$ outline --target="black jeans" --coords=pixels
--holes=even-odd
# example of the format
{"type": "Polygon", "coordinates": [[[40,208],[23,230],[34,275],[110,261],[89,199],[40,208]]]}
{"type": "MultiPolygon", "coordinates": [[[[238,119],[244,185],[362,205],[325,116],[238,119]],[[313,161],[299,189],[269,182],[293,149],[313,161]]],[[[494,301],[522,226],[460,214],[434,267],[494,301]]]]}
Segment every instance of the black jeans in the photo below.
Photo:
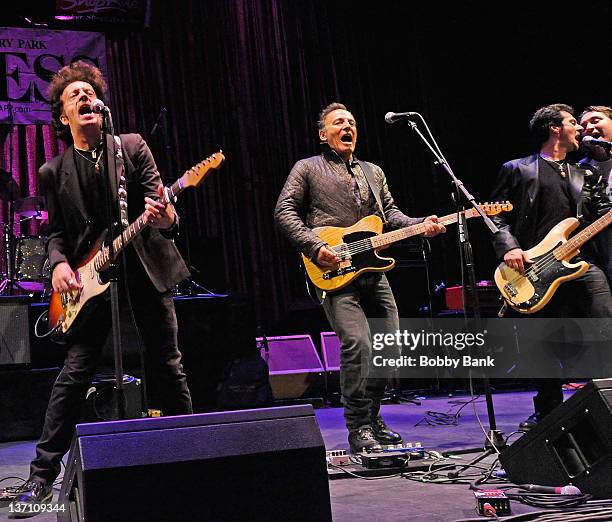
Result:
{"type": "MultiPolygon", "coordinates": [[[[36,448],[36,456],[30,467],[30,478],[51,485],[61,470],[61,458],[69,449],[75,426],[78,421],[85,394],[98,365],[101,352],[110,329],[110,303],[102,303],[88,320],[85,331],[69,346],[63,367],[55,382],[46,412],[43,430],[36,448]]],[[[159,294],[147,278],[133,274],[138,284],[130,285],[135,290],[131,292],[135,318],[146,349],[145,366],[148,378],[158,379],[161,385],[160,404],[165,415],[192,414],[191,399],[177,344],[177,322],[171,291],[159,294]]]]}
{"type": "MultiPolygon", "coordinates": [[[[367,364],[372,360],[372,341],[367,317],[384,319],[386,332],[396,332],[399,328],[398,311],[392,291],[385,275],[378,273],[366,273],[341,290],[325,295],[322,304],[327,317],[334,331],[338,336],[341,343],[340,366],[340,383],[346,424],[349,431],[368,425],[379,413],[381,400],[384,394],[388,378],[369,378],[367,364]]],[[[318,296],[322,298],[322,293],[318,290],[318,296]]]]}
{"type": "MultiPolygon", "coordinates": [[[[550,318],[612,318],[612,298],[606,276],[602,270],[594,265],[590,265],[588,271],[579,278],[561,284],[548,304],[541,310],[532,315],[532,317],[550,318]]],[[[563,402],[562,381],[558,379],[539,379],[536,383],[537,395],[533,398],[535,411],[545,416],[556,407],[563,402]]]]}

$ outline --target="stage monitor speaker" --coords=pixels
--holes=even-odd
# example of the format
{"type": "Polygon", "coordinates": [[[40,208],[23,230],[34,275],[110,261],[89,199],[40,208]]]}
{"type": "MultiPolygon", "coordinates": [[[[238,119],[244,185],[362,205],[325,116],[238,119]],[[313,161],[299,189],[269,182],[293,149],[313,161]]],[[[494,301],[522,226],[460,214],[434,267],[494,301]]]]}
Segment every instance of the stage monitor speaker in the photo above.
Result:
{"type": "Polygon", "coordinates": [[[24,365],[31,363],[30,354],[30,334],[28,308],[29,298],[17,297],[0,297],[0,366],[24,365]]]}
{"type": "Polygon", "coordinates": [[[331,331],[332,332],[321,332],[321,343],[323,360],[326,371],[331,372],[340,370],[340,359],[341,343],[335,332],[331,331]]]}
{"type": "Polygon", "coordinates": [[[612,379],[600,379],[589,382],[566,401],[555,409],[533,428],[500,454],[499,459],[511,482],[518,484],[534,484],[550,486],[563,486],[571,484],[577,487],[584,493],[592,494],[596,498],[612,498],[612,379]]]}
{"type": "Polygon", "coordinates": [[[67,510],[58,514],[58,522],[106,522],[136,520],[151,522],[166,522],[194,520],[226,521],[281,520],[332,521],[323,439],[311,405],[285,407],[86,424],[77,425],[59,498],[67,510]]]}
{"type": "Polygon", "coordinates": [[[262,355],[268,363],[269,367],[270,382],[275,399],[291,399],[307,397],[322,396],[325,390],[325,383],[324,368],[310,335],[293,335],[291,336],[267,337],[257,337],[257,343],[262,349],[262,355]]]}

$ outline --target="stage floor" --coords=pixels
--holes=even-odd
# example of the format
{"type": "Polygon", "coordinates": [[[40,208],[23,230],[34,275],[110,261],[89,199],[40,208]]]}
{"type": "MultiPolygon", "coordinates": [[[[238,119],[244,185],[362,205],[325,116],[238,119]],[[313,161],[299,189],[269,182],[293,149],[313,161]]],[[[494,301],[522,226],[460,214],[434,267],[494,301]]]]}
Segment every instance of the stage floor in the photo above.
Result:
{"type": "MultiPolygon", "coordinates": [[[[372,520],[378,521],[444,522],[476,516],[474,496],[467,484],[427,484],[396,477],[372,480],[347,477],[330,480],[330,489],[334,522],[350,522],[372,520]]],[[[453,426],[428,425],[423,422],[416,426],[424,417],[427,411],[454,414],[465,402],[471,400],[469,396],[422,398],[420,406],[411,403],[385,404],[382,409],[383,416],[389,425],[403,434],[405,442],[420,442],[426,449],[449,452],[481,447],[485,439],[475,414],[488,429],[488,421],[484,397],[477,398],[474,405],[469,404],[461,409],[457,425],[453,426]]],[[[516,430],[518,423],[533,412],[532,400],[533,392],[506,392],[493,394],[497,427],[507,436],[516,430]]],[[[9,476],[26,478],[28,474],[28,464],[34,453],[35,441],[0,443],[0,479],[9,476]]],[[[341,408],[324,408],[315,410],[327,450],[348,448],[347,437],[341,408]]],[[[476,454],[460,454],[452,462],[459,464],[469,461],[476,454]]],[[[518,514],[535,510],[513,502],[513,513],[518,514]]],[[[43,514],[33,519],[39,522],[56,521],[55,515],[43,514]]],[[[8,507],[0,508],[0,520],[7,520],[8,507]]],[[[0,487],[14,483],[8,480],[0,483],[0,487]]],[[[565,392],[566,398],[573,392],[565,392]]]]}

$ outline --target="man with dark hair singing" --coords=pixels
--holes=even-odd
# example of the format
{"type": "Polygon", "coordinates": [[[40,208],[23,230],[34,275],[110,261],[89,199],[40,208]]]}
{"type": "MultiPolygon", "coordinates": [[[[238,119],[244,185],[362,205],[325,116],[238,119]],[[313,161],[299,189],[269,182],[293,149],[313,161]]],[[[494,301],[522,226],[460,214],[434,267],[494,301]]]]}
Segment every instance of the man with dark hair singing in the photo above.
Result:
{"type": "MultiPolygon", "coordinates": [[[[586,169],[568,161],[568,154],[579,149],[579,139],[582,128],[573,115],[573,108],[564,104],[553,104],[537,109],[530,122],[531,135],[537,152],[529,156],[507,162],[501,168],[492,195],[493,200],[508,200],[513,204],[514,212],[496,215],[493,220],[500,229],[492,238],[496,255],[509,267],[523,275],[531,262],[525,252],[540,243],[556,224],[569,217],[578,217],[584,224],[593,221],[607,212],[612,206],[605,192],[601,176],[592,169],[586,169]]],[[[598,258],[588,242],[582,250],[582,255],[589,264],[588,270],[581,276],[562,284],[545,307],[528,317],[584,317],[601,318],[612,317],[612,299],[605,275],[595,262],[598,258]]],[[[520,425],[520,429],[530,429],[563,401],[561,381],[557,379],[537,379],[538,392],[534,399],[535,412],[520,425]]]]}
{"type": "MultiPolygon", "coordinates": [[[[160,203],[163,188],[151,151],[139,134],[126,134],[118,137],[107,136],[107,146],[116,158],[109,166],[109,175],[127,190],[128,215],[130,223],[143,213],[148,226],[124,251],[129,281],[122,281],[122,290],[128,290],[139,332],[146,348],[145,369],[149,378],[154,378],[159,385],[158,406],[168,415],[192,413],[191,399],[177,344],[177,324],[171,289],[189,275],[188,271],[172,239],[179,228],[173,206],[160,203]]],[[[92,101],[105,98],[106,83],[99,69],[81,60],[60,69],[50,83],[49,92],[54,124],[59,136],[70,144],[63,154],[44,164],[39,171],[41,187],[46,199],[49,215],[49,233],[47,249],[52,272],[53,292],[64,293],[78,291],[81,286],[73,268],[89,254],[94,242],[106,228],[106,189],[101,115],[92,111],[92,101]]],[[[23,503],[46,502],[51,499],[53,484],[60,471],[61,458],[67,452],[85,395],[110,328],[110,308],[106,302],[96,308],[85,324],[69,338],[64,366],[55,382],[46,413],[44,427],[30,470],[30,476],[17,500],[23,503]]],[[[31,515],[36,511],[22,510],[16,517],[31,515]]],[[[121,188],[113,195],[117,209],[121,188]]]]}
{"type": "MultiPolygon", "coordinates": [[[[612,107],[601,105],[592,105],[585,108],[580,117],[580,121],[583,131],[583,148],[586,154],[584,161],[593,167],[602,176],[608,197],[612,198],[612,107]],[[609,143],[598,144],[584,139],[587,136],[596,140],[602,140],[609,143]]],[[[595,238],[602,257],[602,263],[610,285],[612,285],[612,227],[608,227],[595,238]]]]}
{"type": "MultiPolygon", "coordinates": [[[[433,215],[426,218],[411,218],[403,214],[396,206],[387,185],[386,178],[381,168],[371,163],[357,160],[354,155],[357,138],[356,120],[343,104],[332,103],[321,112],[318,124],[319,137],[325,150],[319,155],[298,161],[291,171],[279,197],[275,212],[276,223],[296,248],[320,267],[327,269],[336,269],[342,259],[311,229],[322,226],[348,227],[368,215],[376,214],[392,228],[401,228],[423,221],[425,225],[425,236],[430,237],[446,230],[433,215]]],[[[349,443],[352,452],[382,450],[380,444],[394,444],[402,441],[401,436],[389,428],[380,415],[380,405],[388,379],[368,377],[367,361],[371,361],[372,343],[367,317],[381,318],[385,323],[387,331],[396,332],[399,328],[398,310],[386,276],[380,272],[369,272],[361,275],[346,286],[333,292],[318,292],[328,320],[341,342],[340,382],[346,424],[349,431],[349,443]]]]}

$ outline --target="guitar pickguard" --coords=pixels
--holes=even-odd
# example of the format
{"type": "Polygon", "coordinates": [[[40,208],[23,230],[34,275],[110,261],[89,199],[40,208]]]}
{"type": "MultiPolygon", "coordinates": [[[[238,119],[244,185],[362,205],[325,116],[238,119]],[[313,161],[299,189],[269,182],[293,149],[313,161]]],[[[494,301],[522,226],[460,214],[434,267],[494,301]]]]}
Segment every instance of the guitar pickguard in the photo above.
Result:
{"type": "MultiPolygon", "coordinates": [[[[322,279],[329,280],[353,272],[357,272],[363,269],[368,269],[372,271],[384,270],[393,266],[393,260],[380,258],[376,255],[376,251],[372,250],[367,239],[378,234],[370,231],[358,231],[343,236],[343,244],[351,244],[352,248],[356,248],[355,243],[361,240],[366,240],[368,245],[368,249],[361,252],[352,254],[349,258],[343,258],[337,270],[332,270],[325,272],[322,279]]],[[[342,251],[338,254],[342,257],[342,251]]]]}
{"type": "Polygon", "coordinates": [[[528,271],[524,279],[528,280],[533,287],[533,295],[527,299],[517,302],[511,298],[517,289],[513,289],[513,281],[508,282],[504,287],[510,298],[509,300],[514,308],[520,311],[527,311],[536,307],[553,287],[554,282],[570,277],[581,269],[575,267],[569,268],[560,261],[553,257],[550,252],[533,259],[534,263],[537,267],[535,270],[528,271]],[[544,256],[548,259],[543,260],[544,256]],[[541,266],[537,263],[541,263],[541,266]]]}

